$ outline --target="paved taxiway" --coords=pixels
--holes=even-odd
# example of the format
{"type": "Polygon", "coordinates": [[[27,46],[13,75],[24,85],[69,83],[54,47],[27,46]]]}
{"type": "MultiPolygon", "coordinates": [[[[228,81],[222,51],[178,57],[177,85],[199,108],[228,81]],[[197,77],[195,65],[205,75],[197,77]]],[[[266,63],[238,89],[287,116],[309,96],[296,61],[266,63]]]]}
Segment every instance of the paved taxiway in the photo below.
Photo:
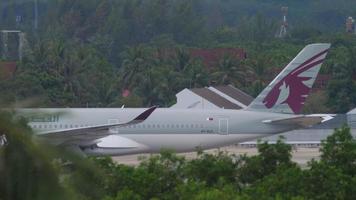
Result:
{"type": "MultiPolygon", "coordinates": [[[[292,160],[300,165],[300,166],[305,167],[307,164],[307,162],[314,158],[315,159],[319,159],[320,155],[319,148],[296,148],[298,149],[293,149],[292,156],[292,160]]],[[[130,165],[134,166],[139,164],[141,159],[146,157],[146,158],[150,156],[150,154],[138,154],[134,155],[120,156],[113,157],[113,160],[118,163],[123,164],[130,165]]],[[[234,146],[228,146],[230,147],[224,147],[219,149],[222,151],[226,151],[233,154],[238,155],[246,154],[249,155],[256,155],[257,153],[257,149],[255,148],[249,148],[234,146]]],[[[196,157],[196,152],[190,152],[188,153],[181,153],[177,154],[180,155],[184,156],[188,159],[192,159],[196,157]]],[[[210,153],[215,153],[219,150],[217,149],[213,149],[209,150],[204,151],[210,153]]]]}

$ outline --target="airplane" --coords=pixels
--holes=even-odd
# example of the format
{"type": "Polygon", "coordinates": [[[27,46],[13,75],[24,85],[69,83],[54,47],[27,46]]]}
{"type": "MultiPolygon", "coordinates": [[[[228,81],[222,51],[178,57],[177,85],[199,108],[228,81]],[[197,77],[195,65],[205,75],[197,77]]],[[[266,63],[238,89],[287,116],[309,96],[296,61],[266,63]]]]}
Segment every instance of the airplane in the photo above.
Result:
{"type": "Polygon", "coordinates": [[[19,114],[27,118],[37,137],[54,145],[59,145],[84,155],[105,156],[125,155],[130,154],[159,152],[162,148],[175,150],[177,152],[185,152],[194,151],[198,148],[203,149],[209,149],[243,142],[321,123],[333,117],[326,114],[317,114],[305,115],[300,113],[330,47],[328,43],[307,44],[300,52],[254,100],[247,108],[237,110],[227,109],[203,110],[187,109],[157,108],[154,106],[150,108],[56,108],[22,109],[18,110],[19,114]]]}

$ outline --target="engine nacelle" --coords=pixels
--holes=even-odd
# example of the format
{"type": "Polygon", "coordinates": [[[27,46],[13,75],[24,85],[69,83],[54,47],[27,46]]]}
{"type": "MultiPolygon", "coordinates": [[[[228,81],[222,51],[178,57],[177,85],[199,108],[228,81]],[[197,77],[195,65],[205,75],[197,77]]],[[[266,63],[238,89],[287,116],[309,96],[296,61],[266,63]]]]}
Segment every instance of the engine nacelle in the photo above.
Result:
{"type": "Polygon", "coordinates": [[[109,136],[96,140],[94,144],[80,146],[80,148],[84,153],[88,155],[103,156],[111,156],[127,154],[133,154],[145,152],[148,149],[145,146],[127,138],[116,135],[109,135],[109,136]]]}

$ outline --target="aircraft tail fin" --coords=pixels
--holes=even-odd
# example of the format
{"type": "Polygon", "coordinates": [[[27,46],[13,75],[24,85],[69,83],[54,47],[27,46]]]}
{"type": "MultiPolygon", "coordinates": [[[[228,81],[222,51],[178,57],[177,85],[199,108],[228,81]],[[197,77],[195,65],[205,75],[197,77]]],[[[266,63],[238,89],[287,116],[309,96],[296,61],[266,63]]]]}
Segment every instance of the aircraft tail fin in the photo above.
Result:
{"type": "Polygon", "coordinates": [[[325,43],[319,43],[317,44],[311,44],[306,46],[278,75],[256,98],[248,107],[247,110],[255,110],[269,112],[296,114],[300,113],[318,74],[321,66],[327,54],[331,44],[325,43]]]}

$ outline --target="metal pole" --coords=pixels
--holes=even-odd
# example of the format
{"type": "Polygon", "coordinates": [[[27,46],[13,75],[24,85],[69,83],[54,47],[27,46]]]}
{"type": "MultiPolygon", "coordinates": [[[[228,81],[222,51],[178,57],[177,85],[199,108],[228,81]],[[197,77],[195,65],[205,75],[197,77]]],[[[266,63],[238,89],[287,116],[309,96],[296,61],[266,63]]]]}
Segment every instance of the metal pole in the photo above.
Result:
{"type": "Polygon", "coordinates": [[[2,32],[2,36],[3,48],[3,59],[6,59],[7,58],[8,48],[8,33],[6,32],[2,32]]]}
{"type": "Polygon", "coordinates": [[[18,48],[19,60],[22,61],[23,55],[23,49],[25,38],[25,33],[20,32],[19,34],[18,32],[19,40],[19,44],[18,48]]]}
{"type": "Polygon", "coordinates": [[[38,1],[36,0],[34,0],[34,8],[35,14],[34,12],[35,16],[34,25],[34,29],[37,30],[38,28],[38,1]]]}

